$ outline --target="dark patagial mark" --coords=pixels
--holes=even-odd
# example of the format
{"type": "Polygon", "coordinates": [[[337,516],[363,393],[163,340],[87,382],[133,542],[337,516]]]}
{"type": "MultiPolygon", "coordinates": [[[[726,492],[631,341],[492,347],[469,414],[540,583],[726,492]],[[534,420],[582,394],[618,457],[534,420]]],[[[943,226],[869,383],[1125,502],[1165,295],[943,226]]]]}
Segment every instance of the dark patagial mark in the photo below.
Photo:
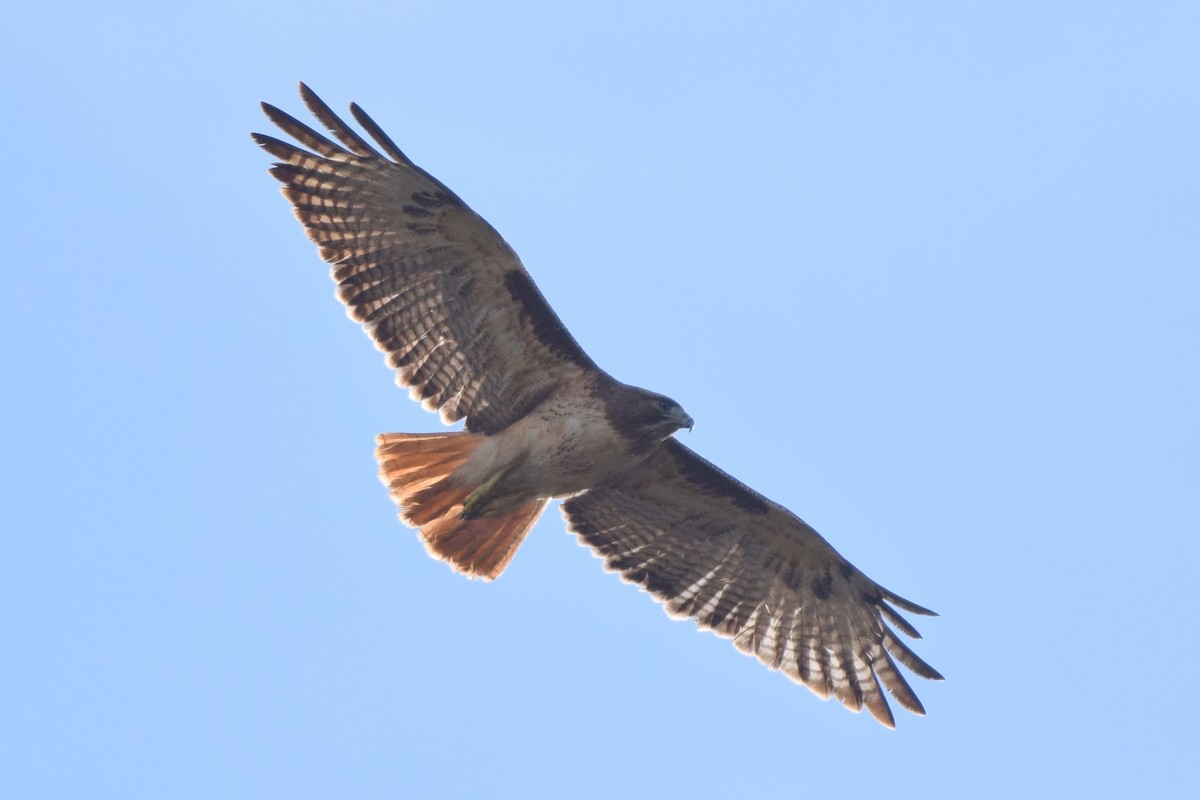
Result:
{"type": "Polygon", "coordinates": [[[461,300],[468,300],[474,292],[476,281],[472,278],[464,281],[455,288],[455,293],[461,300]]]}
{"type": "Polygon", "coordinates": [[[763,497],[711,464],[696,456],[684,456],[680,449],[673,447],[674,460],[681,475],[690,482],[698,486],[708,495],[727,498],[739,508],[750,513],[759,515],[768,513],[770,507],[763,497]]]}
{"type": "Polygon", "coordinates": [[[596,369],[595,365],[561,323],[541,293],[527,274],[520,270],[511,270],[504,275],[504,284],[511,298],[518,303],[521,309],[521,321],[529,326],[536,338],[553,353],[563,357],[585,369],[596,369]]]}
{"type": "Polygon", "coordinates": [[[402,207],[402,211],[409,216],[417,218],[429,218],[434,216],[434,213],[422,207],[411,205],[406,205],[402,207]]]}
{"type": "Polygon", "coordinates": [[[448,204],[450,198],[444,193],[436,193],[425,191],[420,192],[415,192],[410,195],[412,201],[425,209],[430,211],[438,209],[448,204]]]}

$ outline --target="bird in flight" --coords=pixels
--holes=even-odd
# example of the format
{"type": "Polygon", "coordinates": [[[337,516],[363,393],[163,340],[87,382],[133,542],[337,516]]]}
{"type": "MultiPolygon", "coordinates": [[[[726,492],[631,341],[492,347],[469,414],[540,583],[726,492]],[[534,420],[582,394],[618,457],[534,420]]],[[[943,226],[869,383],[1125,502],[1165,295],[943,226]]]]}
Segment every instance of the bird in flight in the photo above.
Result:
{"type": "Polygon", "coordinates": [[[855,712],[865,707],[880,723],[895,727],[884,689],[903,707],[919,715],[925,710],[895,662],[928,680],[942,677],[895,635],[920,636],[898,610],[930,616],[934,613],[891,592],[864,575],[799,517],[743,484],[681,444],[673,435],[694,422],[675,399],[621,382],[599,367],[568,332],[507,242],[451,190],[408,158],[356,103],[349,110],[374,145],[336,115],[311,89],[300,84],[302,101],[336,141],[265,102],[265,115],[297,144],[255,132],[254,141],[279,161],[269,169],[332,273],[339,298],[386,357],[399,385],[446,423],[466,420],[460,432],[380,434],[376,450],[381,475],[405,522],[416,528],[429,553],[470,577],[491,580],[500,575],[551,499],[560,498],[567,527],[627,582],[638,584],[676,617],[689,617],[823,698],[834,697],[855,712]]]}

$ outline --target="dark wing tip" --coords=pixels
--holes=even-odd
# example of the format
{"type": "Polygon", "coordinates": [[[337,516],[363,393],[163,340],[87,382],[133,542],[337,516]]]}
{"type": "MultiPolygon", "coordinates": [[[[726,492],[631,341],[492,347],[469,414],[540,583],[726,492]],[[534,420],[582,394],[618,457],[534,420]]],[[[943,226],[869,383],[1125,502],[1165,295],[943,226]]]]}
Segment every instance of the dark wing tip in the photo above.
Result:
{"type": "Polygon", "coordinates": [[[922,637],[918,630],[886,602],[881,599],[876,601],[877,607],[881,615],[889,622],[896,627],[907,636],[914,639],[921,639],[922,637]]]}
{"type": "MultiPolygon", "coordinates": [[[[346,151],[330,140],[286,112],[265,101],[260,104],[266,117],[283,131],[312,152],[326,158],[340,159],[346,155],[346,151]]],[[[271,148],[267,147],[268,151],[276,154],[271,148]]]]}
{"type": "Polygon", "coordinates": [[[934,611],[926,608],[886,590],[882,590],[886,599],[908,612],[926,616],[936,617],[940,616],[934,611]]]}
{"type": "Polygon", "coordinates": [[[919,676],[929,680],[938,681],[944,680],[943,675],[918,656],[907,646],[902,642],[894,637],[885,625],[883,632],[882,644],[891,656],[893,656],[908,669],[919,676]]]}
{"type": "Polygon", "coordinates": [[[306,106],[310,108],[314,105],[321,107],[327,107],[314,90],[308,84],[303,81],[298,81],[298,91],[302,100],[306,106]]]}
{"type": "Polygon", "coordinates": [[[295,118],[280,109],[276,106],[266,101],[261,101],[260,106],[265,115],[273,122],[279,125],[281,120],[288,122],[296,122],[295,118]]]}
{"type": "Polygon", "coordinates": [[[350,127],[312,90],[301,81],[299,85],[301,98],[308,109],[343,145],[356,155],[363,157],[379,157],[378,153],[371,147],[369,143],[350,127]]]}
{"type": "Polygon", "coordinates": [[[357,103],[351,102],[350,109],[352,116],[383,149],[385,153],[398,163],[412,166],[413,162],[409,159],[395,143],[369,115],[357,103]]]}
{"type": "Polygon", "coordinates": [[[251,133],[252,138],[257,145],[267,152],[281,161],[293,164],[299,159],[308,155],[305,151],[300,150],[293,145],[269,135],[258,133],[251,133]]]}

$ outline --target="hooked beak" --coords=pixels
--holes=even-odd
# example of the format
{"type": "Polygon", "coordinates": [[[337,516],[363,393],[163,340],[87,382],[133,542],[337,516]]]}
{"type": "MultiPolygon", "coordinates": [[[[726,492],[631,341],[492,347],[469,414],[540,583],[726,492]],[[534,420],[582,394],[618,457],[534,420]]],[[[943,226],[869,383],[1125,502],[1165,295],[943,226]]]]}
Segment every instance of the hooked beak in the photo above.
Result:
{"type": "Polygon", "coordinates": [[[672,418],[679,424],[681,428],[685,428],[691,431],[694,429],[694,419],[680,408],[678,408],[676,413],[672,414],[672,418]]]}

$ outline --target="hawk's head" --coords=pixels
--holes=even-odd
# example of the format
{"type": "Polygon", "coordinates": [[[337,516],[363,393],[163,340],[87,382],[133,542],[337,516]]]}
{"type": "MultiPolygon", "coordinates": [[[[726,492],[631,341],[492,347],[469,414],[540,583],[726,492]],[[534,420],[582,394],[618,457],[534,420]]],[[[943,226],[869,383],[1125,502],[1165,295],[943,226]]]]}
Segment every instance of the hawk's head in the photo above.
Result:
{"type": "Polygon", "coordinates": [[[617,430],[633,442],[635,450],[643,451],[668,438],[677,431],[683,428],[690,430],[694,427],[694,421],[675,400],[660,394],[631,386],[621,386],[608,401],[609,416],[617,430]]]}

